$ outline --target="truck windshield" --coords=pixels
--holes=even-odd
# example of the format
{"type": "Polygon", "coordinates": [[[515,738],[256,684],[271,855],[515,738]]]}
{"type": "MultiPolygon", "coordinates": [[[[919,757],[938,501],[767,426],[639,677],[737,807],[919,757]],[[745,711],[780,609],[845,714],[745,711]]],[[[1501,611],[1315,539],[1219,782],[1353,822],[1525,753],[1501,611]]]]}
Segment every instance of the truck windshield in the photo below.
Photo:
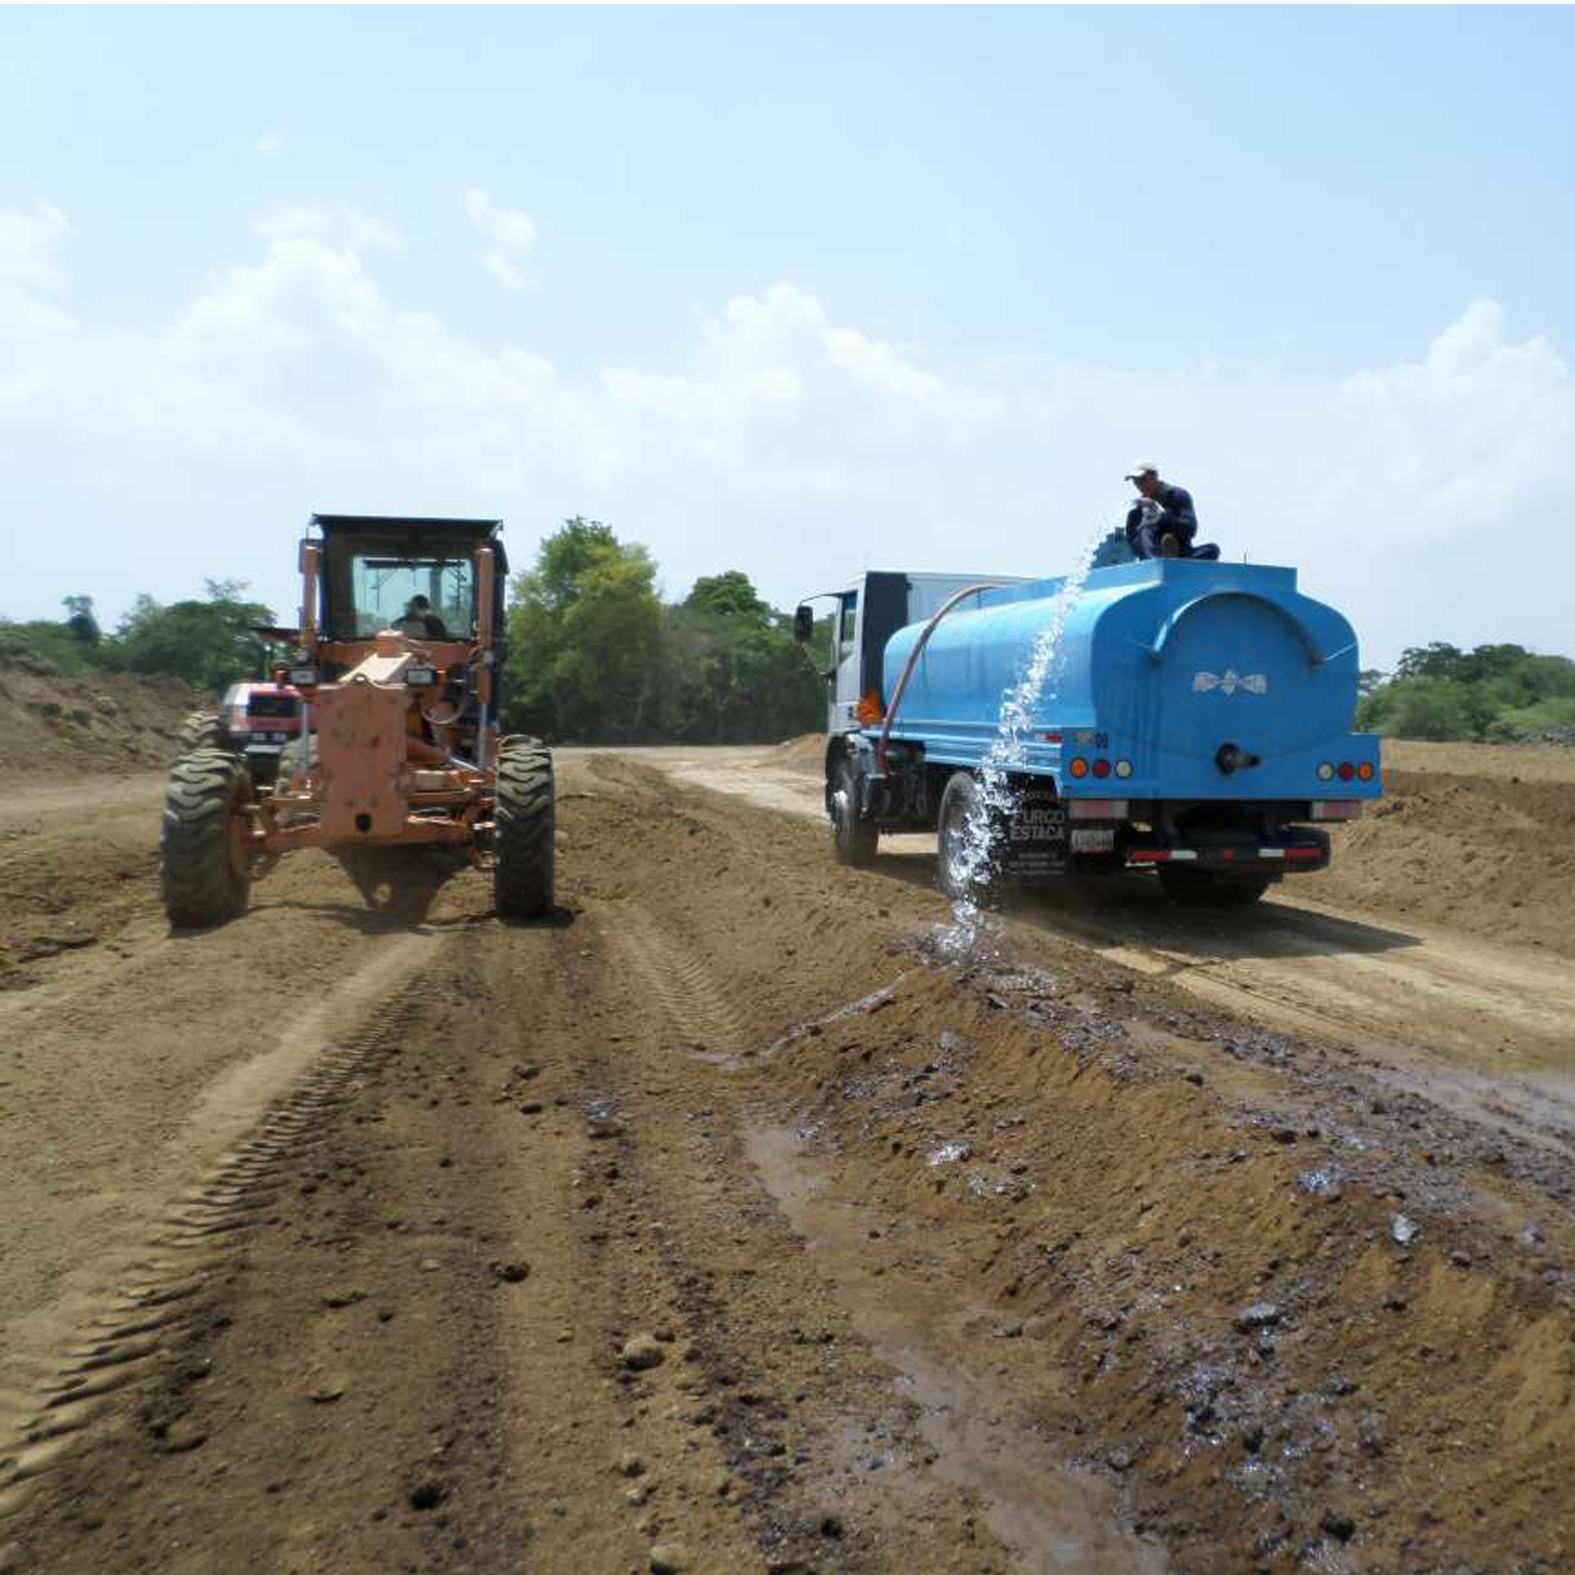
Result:
{"type": "Polygon", "coordinates": [[[404,617],[412,597],[423,596],[429,604],[425,614],[440,620],[448,636],[456,640],[469,640],[475,617],[475,580],[473,559],[429,555],[407,556],[391,554],[387,541],[372,543],[341,539],[332,543],[327,583],[327,625],[334,639],[365,640],[404,617]]]}

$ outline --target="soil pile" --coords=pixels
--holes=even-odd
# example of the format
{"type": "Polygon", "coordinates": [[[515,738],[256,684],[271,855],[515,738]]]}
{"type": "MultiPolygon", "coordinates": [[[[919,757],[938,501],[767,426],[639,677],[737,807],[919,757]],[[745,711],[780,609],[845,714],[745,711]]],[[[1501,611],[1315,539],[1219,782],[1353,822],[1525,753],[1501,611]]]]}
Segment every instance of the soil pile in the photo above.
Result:
{"type": "Polygon", "coordinates": [[[165,765],[181,720],[204,701],[184,680],[170,676],[107,674],[86,678],[46,676],[12,667],[0,667],[0,778],[37,777],[165,765]]]}
{"type": "Polygon", "coordinates": [[[823,771],[826,745],[825,734],[813,733],[799,736],[779,744],[765,754],[759,763],[762,768],[792,771],[819,777],[823,771]]]}
{"type": "Polygon", "coordinates": [[[1297,882],[1297,895],[1380,916],[1448,925],[1499,942],[1539,947],[1568,956],[1575,955],[1575,912],[1568,899],[1575,872],[1575,756],[1566,751],[1407,745],[1387,753],[1397,762],[1385,769],[1386,797],[1354,824],[1338,831],[1332,869],[1297,882]]]}

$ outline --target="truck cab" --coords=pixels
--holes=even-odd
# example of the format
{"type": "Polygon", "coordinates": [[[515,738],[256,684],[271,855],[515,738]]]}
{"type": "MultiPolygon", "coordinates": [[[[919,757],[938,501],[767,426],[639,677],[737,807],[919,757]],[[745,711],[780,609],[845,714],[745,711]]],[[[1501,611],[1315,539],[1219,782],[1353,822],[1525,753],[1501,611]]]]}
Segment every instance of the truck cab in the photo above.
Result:
{"type": "MultiPolygon", "coordinates": [[[[867,570],[836,591],[822,592],[808,600],[832,602],[829,664],[824,673],[828,686],[827,738],[856,734],[864,724],[860,714],[879,716],[882,666],[886,642],[901,628],[930,619],[953,595],[979,584],[1026,583],[1023,577],[867,570]]],[[[808,606],[800,608],[799,629],[804,629],[808,606]]]]}

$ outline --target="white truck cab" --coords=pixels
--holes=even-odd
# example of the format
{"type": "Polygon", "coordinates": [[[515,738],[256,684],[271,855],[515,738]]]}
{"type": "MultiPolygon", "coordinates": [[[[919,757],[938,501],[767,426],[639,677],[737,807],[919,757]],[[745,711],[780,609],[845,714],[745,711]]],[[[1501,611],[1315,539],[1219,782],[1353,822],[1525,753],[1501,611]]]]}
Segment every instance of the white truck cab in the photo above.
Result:
{"type": "MultiPolygon", "coordinates": [[[[881,660],[886,642],[901,627],[927,619],[957,592],[981,583],[1003,584],[1024,582],[1026,576],[888,571],[866,571],[838,591],[819,593],[809,601],[828,599],[834,602],[829,665],[825,673],[828,684],[827,734],[849,733],[860,728],[860,703],[873,694],[873,709],[879,712],[881,660]]],[[[800,622],[810,613],[806,607],[800,609],[800,622]]]]}

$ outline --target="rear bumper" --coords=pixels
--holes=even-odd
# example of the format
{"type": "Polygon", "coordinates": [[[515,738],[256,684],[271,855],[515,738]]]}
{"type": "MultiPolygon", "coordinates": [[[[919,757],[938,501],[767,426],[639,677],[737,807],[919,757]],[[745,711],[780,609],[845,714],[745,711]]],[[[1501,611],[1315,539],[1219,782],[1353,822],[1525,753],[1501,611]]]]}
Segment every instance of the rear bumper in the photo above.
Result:
{"type": "Polygon", "coordinates": [[[1165,848],[1128,847],[1124,861],[1129,868],[1158,868],[1167,866],[1246,875],[1278,877],[1289,873],[1310,872],[1328,867],[1331,857],[1329,839],[1318,832],[1306,837],[1273,845],[1239,844],[1165,848]]]}

